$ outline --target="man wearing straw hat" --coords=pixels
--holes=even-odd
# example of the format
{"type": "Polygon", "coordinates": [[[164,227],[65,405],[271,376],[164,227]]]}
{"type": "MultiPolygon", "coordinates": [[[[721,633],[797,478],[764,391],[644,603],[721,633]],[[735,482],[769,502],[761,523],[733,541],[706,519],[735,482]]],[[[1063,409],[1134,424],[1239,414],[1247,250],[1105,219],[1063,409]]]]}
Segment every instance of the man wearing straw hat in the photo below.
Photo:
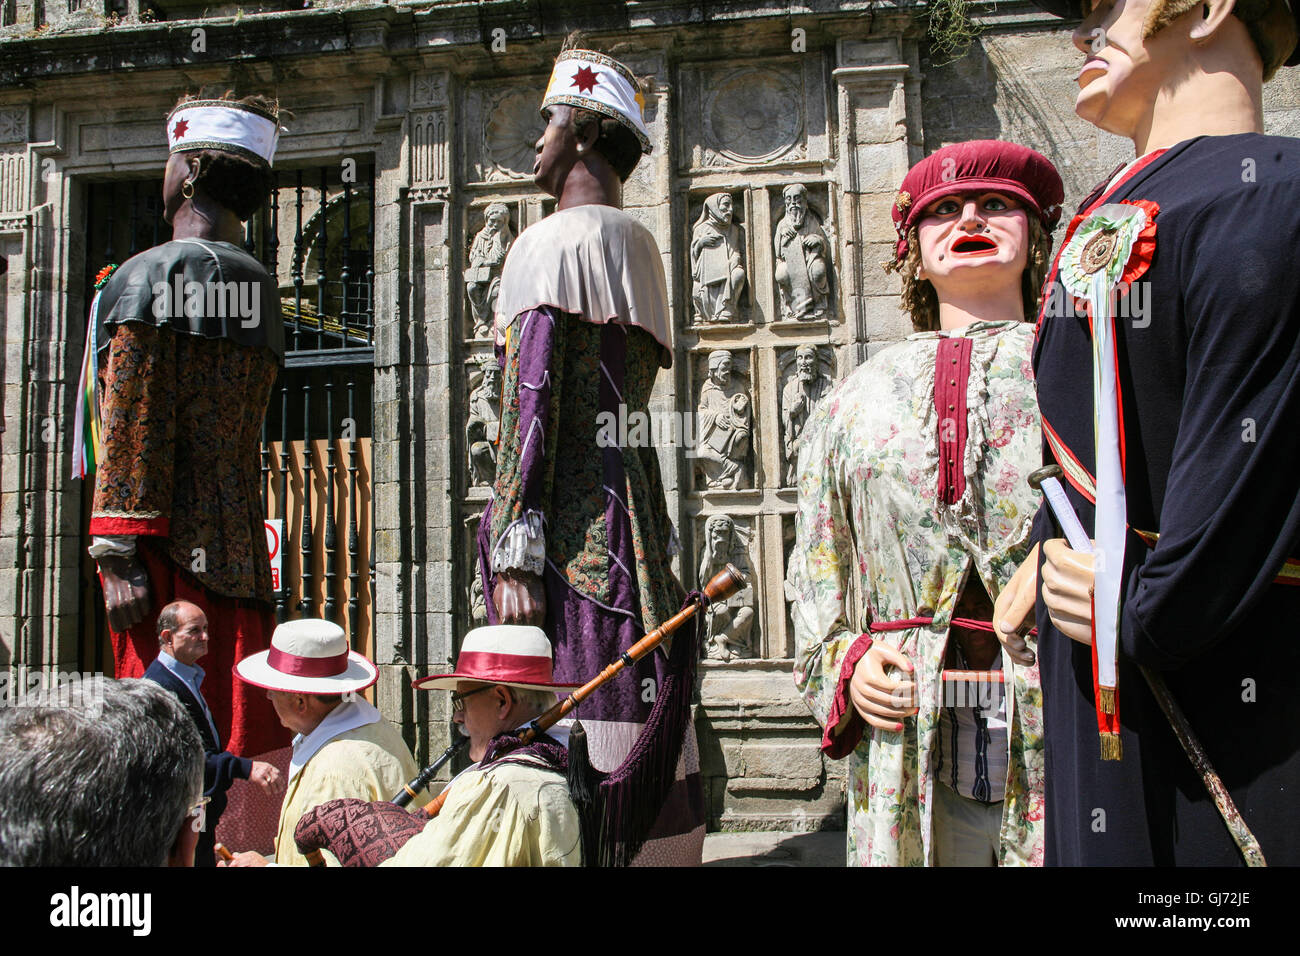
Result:
{"type": "Polygon", "coordinates": [[[578,866],[581,861],[579,817],[566,785],[567,727],[558,725],[522,746],[516,733],[555,704],[556,694],[577,688],[553,682],[550,641],[538,627],[501,625],[477,628],[467,633],[453,672],[416,681],[416,688],[452,691],[453,718],[462,734],[469,738],[469,755],[476,763],[453,780],[441,812],[382,866],[578,866]]]}
{"type": "MultiPolygon", "coordinates": [[[[419,771],[413,756],[397,730],[357,693],[378,681],[378,668],[360,653],[349,650],[343,629],[329,621],[309,619],[286,622],[275,629],[270,649],[245,658],[235,666],[235,676],[245,683],[264,688],[283,726],[295,732],[287,786],[278,824],[274,862],[280,865],[307,865],[307,859],[297,851],[292,834],[299,820],[309,809],[330,800],[349,797],[372,801],[388,799],[419,771]]],[[[247,851],[236,855],[230,866],[261,866],[268,862],[258,853],[247,851]]]]}

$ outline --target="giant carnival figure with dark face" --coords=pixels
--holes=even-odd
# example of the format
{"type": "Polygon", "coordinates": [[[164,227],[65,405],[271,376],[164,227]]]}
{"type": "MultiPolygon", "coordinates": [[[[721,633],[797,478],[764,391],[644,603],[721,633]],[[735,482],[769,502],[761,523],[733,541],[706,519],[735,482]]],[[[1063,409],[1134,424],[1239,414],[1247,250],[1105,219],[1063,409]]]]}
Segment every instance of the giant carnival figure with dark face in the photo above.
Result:
{"type": "MultiPolygon", "coordinates": [[[[599,52],[573,48],[560,52],[542,102],[546,128],[537,144],[536,183],[557,200],[555,213],[520,233],[506,258],[496,310],[496,337],[505,375],[493,497],[479,525],[479,551],[489,623],[542,626],[553,645],[556,683],[583,684],[679,609],[684,595],[670,567],[671,527],[654,447],[598,446],[603,418],[645,414],[657,372],[671,364],[666,285],[661,254],[649,229],[622,209],[622,186],[651,145],[644,118],[640,83],[623,64],[599,52]]],[[[666,655],[656,652],[583,702],[579,716],[588,734],[592,766],[606,773],[620,767],[630,753],[659,767],[655,787],[636,793],[629,814],[654,821],[639,863],[699,863],[705,822],[694,732],[689,723],[689,693],[669,679],[666,655]],[[665,729],[641,734],[663,718],[665,729]]]]}
{"type": "Polygon", "coordinates": [[[104,588],[117,677],[140,677],[159,651],[155,627],[159,611],[173,601],[186,600],[204,612],[211,638],[202,693],[212,712],[215,749],[251,758],[288,743],[264,696],[232,681],[233,662],[268,647],[274,624],[272,583],[259,489],[259,435],[272,386],[284,353],[283,332],[276,282],[242,246],[244,222],[264,205],[272,184],[271,162],[280,131],[276,103],[258,95],[240,99],[183,99],[166,120],[170,152],[163,184],[164,218],[174,227],[172,240],[131,258],[110,275],[95,301],[83,379],[85,404],[79,411],[84,439],[77,442],[87,470],[96,468],[90,535],[104,588]]]}

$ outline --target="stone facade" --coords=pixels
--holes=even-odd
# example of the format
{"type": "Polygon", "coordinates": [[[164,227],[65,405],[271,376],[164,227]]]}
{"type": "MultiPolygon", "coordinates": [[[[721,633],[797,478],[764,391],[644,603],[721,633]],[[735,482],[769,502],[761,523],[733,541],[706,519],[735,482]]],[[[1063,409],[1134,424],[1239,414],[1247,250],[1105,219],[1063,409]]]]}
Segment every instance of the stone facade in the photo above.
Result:
{"type": "MultiPolygon", "coordinates": [[[[812,346],[816,378],[841,379],[873,350],[912,331],[897,307],[898,280],[880,270],[895,241],[887,210],[908,166],[943,144],[974,138],[1014,139],[1043,151],[1060,166],[1070,206],[1126,154],[1127,142],[1099,133],[1071,113],[1078,55],[1058,21],[1019,3],[999,5],[966,57],[940,66],[929,63],[919,6],[878,2],[736,3],[709,5],[673,0],[604,4],[332,3],[331,8],[274,12],[275,5],[205,8],[130,0],[119,7],[45,6],[48,28],[37,31],[41,5],[6,2],[0,34],[0,327],[3,331],[4,434],[0,435],[0,665],[82,668],[79,578],[85,488],[68,478],[75,388],[86,315],[86,182],[160,173],[166,148],[161,119],[181,92],[209,83],[274,92],[293,112],[276,167],[374,163],[374,383],[373,387],[374,651],[382,670],[377,703],[426,757],[444,749],[450,716],[445,695],[412,693],[409,680],[450,663],[477,601],[470,543],[485,499],[487,411],[469,408],[492,343],[476,333],[471,295],[486,296],[493,275],[484,245],[473,251],[491,210],[513,237],[552,209],[528,175],[541,125],[536,108],[563,34],[580,26],[652,83],[645,114],[655,147],[625,186],[625,207],[657,236],[669,280],[676,363],[658,379],[651,409],[690,426],[655,434],[681,545],[676,572],[689,585],[716,560],[705,529],[718,528],[718,545],[749,570],[752,588],[714,625],[720,649],[703,662],[697,718],[712,829],[843,827],[844,769],[818,754],[818,729],[793,691],[793,639],[783,582],[796,508],[786,449],[800,346],[812,346]],[[708,198],[727,194],[731,211],[712,247],[696,245],[708,198]],[[709,388],[711,355],[729,354],[731,378],[709,388]],[[791,186],[804,197],[803,220],[790,211],[791,186]]],[[[1268,131],[1300,134],[1300,71],[1287,71],[1265,91],[1268,131]]]]}

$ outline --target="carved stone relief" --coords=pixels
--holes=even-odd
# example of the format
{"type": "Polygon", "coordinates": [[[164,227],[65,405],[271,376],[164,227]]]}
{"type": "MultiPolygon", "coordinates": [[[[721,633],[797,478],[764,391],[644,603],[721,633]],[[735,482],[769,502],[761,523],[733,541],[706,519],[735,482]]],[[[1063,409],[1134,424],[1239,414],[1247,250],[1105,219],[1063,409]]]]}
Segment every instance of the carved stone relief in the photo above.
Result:
{"type": "Polygon", "coordinates": [[[28,112],[26,107],[0,109],[0,143],[21,142],[27,141],[27,124],[28,112]]]}
{"type": "Polygon", "coordinates": [[[418,73],[413,75],[411,100],[413,106],[425,106],[434,105],[442,100],[445,92],[444,87],[445,75],[440,73],[418,73]]]}
{"type": "Polygon", "coordinates": [[[704,639],[705,655],[709,660],[727,661],[754,657],[755,618],[754,575],[750,567],[748,548],[752,531],[725,514],[714,514],[705,521],[697,581],[700,588],[729,563],[735,565],[746,577],[748,583],[725,601],[711,603],[704,613],[704,639]]]}
{"type": "Polygon", "coordinates": [[[777,68],[744,68],[710,80],[703,111],[703,129],[706,148],[704,159],[705,165],[718,165],[730,162],[749,163],[771,161],[790,151],[800,141],[803,128],[803,95],[796,73],[777,68]]]}
{"type": "Polygon", "coordinates": [[[485,208],[483,226],[473,238],[469,252],[469,266],[463,273],[475,338],[483,338],[490,334],[499,290],[502,267],[515,236],[510,225],[509,207],[502,203],[493,203],[485,208]]]}
{"type": "Polygon", "coordinates": [[[781,299],[782,320],[813,320],[829,317],[832,274],[830,241],[822,226],[823,217],[810,205],[807,188],[801,184],[791,184],[782,191],[784,214],[776,225],[774,239],[775,261],[775,276],[781,299]]]}
{"type": "Polygon", "coordinates": [[[753,474],[751,451],[754,422],[752,402],[747,382],[742,380],[734,368],[735,360],[731,350],[714,350],[707,357],[707,376],[700,387],[696,409],[696,486],[714,490],[735,490],[753,487],[753,474]]]}
{"type": "Polygon", "coordinates": [[[783,368],[780,412],[782,431],[782,452],[784,464],[784,485],[797,486],[797,461],[803,429],[813,408],[830,390],[833,383],[831,374],[832,360],[830,350],[805,343],[781,358],[783,368]]]}
{"type": "Polygon", "coordinates": [[[538,109],[538,96],[535,89],[526,88],[507,91],[488,107],[482,142],[484,164],[481,173],[484,181],[493,182],[531,179],[533,165],[536,154],[535,145],[544,127],[538,109]]]}
{"type": "Polygon", "coordinates": [[[500,426],[500,370],[495,358],[487,358],[481,361],[481,378],[479,384],[470,391],[466,427],[466,443],[471,486],[491,486],[495,479],[495,448],[500,426]]]}
{"type": "Polygon", "coordinates": [[[26,181],[27,157],[24,152],[0,153],[0,213],[12,213],[26,211],[26,181]]]}
{"type": "Polygon", "coordinates": [[[690,252],[692,287],[693,321],[698,324],[731,323],[741,321],[740,297],[744,287],[746,276],[740,238],[740,228],[735,222],[733,197],[727,193],[717,193],[707,197],[691,233],[690,252]]]}
{"type": "Polygon", "coordinates": [[[447,152],[446,113],[442,110],[430,110],[412,113],[409,118],[412,180],[413,184],[442,184],[447,182],[447,152]]]}
{"type": "Polygon", "coordinates": [[[472,560],[472,576],[469,599],[471,627],[482,627],[488,624],[481,568],[477,560],[472,560]]]}

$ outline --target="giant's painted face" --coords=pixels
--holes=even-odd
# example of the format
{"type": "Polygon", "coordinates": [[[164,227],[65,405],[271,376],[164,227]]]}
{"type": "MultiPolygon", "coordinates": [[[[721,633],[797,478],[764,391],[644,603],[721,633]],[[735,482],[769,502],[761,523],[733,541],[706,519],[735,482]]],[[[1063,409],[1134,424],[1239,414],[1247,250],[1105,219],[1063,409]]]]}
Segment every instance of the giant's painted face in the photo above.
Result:
{"type": "Polygon", "coordinates": [[[1028,216],[1018,201],[1001,193],[985,192],[944,197],[929,204],[917,224],[922,262],[920,277],[933,283],[940,299],[966,296],[972,291],[995,293],[1018,288],[1028,259],[1028,216]]]}
{"type": "MultiPolygon", "coordinates": [[[[1075,79],[1079,89],[1075,106],[1077,115],[1103,130],[1131,138],[1140,133],[1162,89],[1177,81],[1188,65],[1189,41],[1184,30],[1176,29],[1174,24],[1148,37],[1143,36],[1145,19],[1158,0],[1084,0],[1085,10],[1091,10],[1073,33],[1072,41],[1085,58],[1075,79]]],[[[1200,17],[1199,6],[1182,16],[1200,17]]]]}
{"type": "Polygon", "coordinates": [[[533,173],[536,184],[545,192],[557,198],[578,156],[577,141],[572,129],[573,109],[566,105],[556,104],[545,108],[543,114],[547,125],[535,145],[537,153],[533,173]]]}

